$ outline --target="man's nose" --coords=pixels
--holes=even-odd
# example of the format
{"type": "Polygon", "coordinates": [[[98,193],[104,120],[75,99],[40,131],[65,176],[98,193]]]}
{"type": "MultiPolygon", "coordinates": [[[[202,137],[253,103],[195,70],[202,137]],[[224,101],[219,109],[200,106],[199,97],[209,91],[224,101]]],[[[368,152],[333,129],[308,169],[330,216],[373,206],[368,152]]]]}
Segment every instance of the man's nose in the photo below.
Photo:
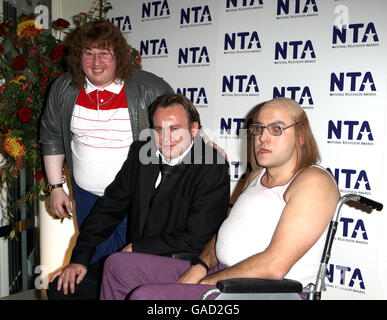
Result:
{"type": "Polygon", "coordinates": [[[265,127],[265,129],[264,127],[262,133],[259,137],[259,140],[262,142],[267,141],[271,139],[271,136],[268,130],[269,129],[265,127]]]}
{"type": "Polygon", "coordinates": [[[99,65],[101,62],[101,58],[100,54],[95,54],[93,57],[93,64],[95,64],[99,65]]]}
{"type": "Polygon", "coordinates": [[[171,139],[171,132],[169,128],[166,128],[162,130],[162,139],[163,143],[169,143],[171,139]]]}

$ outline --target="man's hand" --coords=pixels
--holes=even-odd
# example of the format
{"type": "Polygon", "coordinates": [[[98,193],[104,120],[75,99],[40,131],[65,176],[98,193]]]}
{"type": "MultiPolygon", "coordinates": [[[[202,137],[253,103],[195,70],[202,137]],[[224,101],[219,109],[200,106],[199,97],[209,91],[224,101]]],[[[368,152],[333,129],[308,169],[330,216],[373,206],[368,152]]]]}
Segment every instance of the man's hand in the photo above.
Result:
{"type": "Polygon", "coordinates": [[[196,284],[207,275],[206,269],[203,266],[199,265],[193,265],[178,279],[177,283],[186,284],[196,284]]]}
{"type": "Polygon", "coordinates": [[[121,252],[132,252],[132,243],[129,244],[122,249],[121,252]]]}
{"type": "Polygon", "coordinates": [[[59,291],[63,288],[63,292],[67,295],[69,286],[72,294],[75,292],[75,284],[79,284],[84,278],[87,272],[87,268],[81,264],[71,263],[61,270],[55,273],[53,277],[50,282],[54,282],[52,281],[59,276],[57,286],[57,290],[59,291]]]}
{"type": "Polygon", "coordinates": [[[52,190],[50,194],[50,208],[55,215],[60,218],[71,218],[71,215],[68,214],[71,213],[71,203],[69,197],[63,189],[64,188],[58,188],[53,190],[52,190]]]}
{"type": "Polygon", "coordinates": [[[218,273],[215,273],[205,277],[199,281],[199,284],[210,285],[216,285],[219,280],[218,275],[218,273]]]}

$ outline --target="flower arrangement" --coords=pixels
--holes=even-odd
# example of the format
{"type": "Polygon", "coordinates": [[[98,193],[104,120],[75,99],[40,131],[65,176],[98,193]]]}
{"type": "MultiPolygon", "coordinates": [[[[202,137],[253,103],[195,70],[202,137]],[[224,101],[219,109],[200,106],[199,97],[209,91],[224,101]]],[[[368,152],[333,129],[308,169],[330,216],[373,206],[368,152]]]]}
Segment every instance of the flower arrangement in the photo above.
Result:
{"type": "MultiPolygon", "coordinates": [[[[44,190],[46,185],[42,171],[42,160],[38,144],[38,133],[39,119],[45,103],[47,89],[51,82],[64,72],[64,47],[62,43],[36,22],[33,16],[23,16],[16,21],[5,21],[0,24],[0,85],[0,143],[4,160],[0,168],[0,183],[10,183],[19,176],[22,168],[28,167],[33,170],[35,180],[31,188],[24,198],[17,201],[21,204],[30,203],[40,195],[45,198],[44,190]]],[[[69,22],[65,25],[62,20],[59,28],[68,28],[69,22]]],[[[58,28],[58,20],[53,22],[53,29],[58,28]]]]}

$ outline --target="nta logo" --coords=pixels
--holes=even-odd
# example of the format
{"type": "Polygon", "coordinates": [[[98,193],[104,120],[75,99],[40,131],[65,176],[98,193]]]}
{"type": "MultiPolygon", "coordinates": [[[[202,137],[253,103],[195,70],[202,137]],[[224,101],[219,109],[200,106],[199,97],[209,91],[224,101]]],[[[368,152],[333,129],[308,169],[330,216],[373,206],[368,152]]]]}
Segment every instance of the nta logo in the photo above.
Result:
{"type": "Polygon", "coordinates": [[[256,78],[254,74],[250,75],[232,75],[228,76],[224,75],[222,79],[222,95],[227,95],[227,93],[233,93],[236,95],[258,95],[259,89],[258,84],[256,78]]]}
{"type": "Polygon", "coordinates": [[[332,283],[334,282],[335,278],[339,277],[339,284],[343,286],[347,286],[354,289],[360,289],[365,290],[365,287],[362,274],[360,269],[355,267],[352,271],[352,267],[329,264],[329,266],[327,269],[327,274],[329,282],[332,283]]]}
{"type": "Polygon", "coordinates": [[[226,7],[227,9],[234,8],[242,8],[258,6],[262,6],[263,4],[263,0],[226,0],[226,7]]]}
{"type": "Polygon", "coordinates": [[[305,42],[300,40],[301,41],[291,41],[282,43],[278,42],[275,43],[275,63],[310,62],[315,62],[316,56],[314,48],[311,40],[306,40],[305,42]],[[281,59],[289,61],[278,61],[281,59]],[[312,60],[306,60],[310,58],[312,60]]]}
{"type": "Polygon", "coordinates": [[[343,229],[342,234],[343,237],[348,238],[354,239],[361,238],[361,240],[368,240],[368,236],[366,230],[364,222],[362,219],[358,219],[355,223],[355,220],[351,218],[341,217],[339,222],[342,222],[343,229]]]}
{"type": "Polygon", "coordinates": [[[166,41],[163,37],[163,39],[158,39],[144,40],[140,42],[140,50],[141,56],[157,56],[166,55],[168,54],[168,50],[166,41]]]}
{"type": "Polygon", "coordinates": [[[207,65],[210,63],[210,59],[206,45],[202,47],[201,47],[179,48],[178,59],[178,63],[179,65],[186,64],[186,65],[190,64],[194,65],[203,64],[207,65]]]}
{"type": "Polygon", "coordinates": [[[180,25],[201,24],[207,24],[211,22],[212,20],[211,14],[208,5],[204,5],[206,6],[197,6],[189,8],[183,8],[181,9],[180,20],[180,25]]]}
{"type": "Polygon", "coordinates": [[[344,95],[344,93],[340,94],[341,92],[345,91],[345,95],[376,95],[376,89],[375,82],[372,75],[370,71],[363,72],[342,72],[336,74],[332,71],[330,81],[330,87],[331,95],[344,95]]]}
{"type": "Polygon", "coordinates": [[[288,97],[296,101],[302,106],[304,107],[304,103],[310,106],[314,104],[311,92],[309,86],[302,87],[298,86],[294,86],[290,87],[291,86],[287,87],[279,87],[281,88],[275,87],[273,89],[273,98],[282,97],[288,97]]]}
{"type": "Polygon", "coordinates": [[[333,26],[332,44],[338,44],[340,40],[341,44],[354,44],[363,43],[378,42],[379,40],[377,32],[374,24],[375,23],[371,22],[366,25],[363,23],[359,23],[340,26],[342,27],[333,26]]]}
{"type": "Polygon", "coordinates": [[[225,51],[232,50],[249,50],[256,51],[260,49],[261,49],[261,45],[259,37],[257,31],[249,32],[245,31],[247,32],[240,32],[228,34],[227,32],[225,35],[224,45],[224,49],[225,51]]]}
{"type": "Polygon", "coordinates": [[[281,16],[283,14],[287,15],[292,14],[298,15],[299,14],[303,14],[314,15],[318,12],[318,8],[315,0],[277,0],[277,16],[281,16]],[[291,11],[289,10],[292,9],[291,11]]]}
{"type": "Polygon", "coordinates": [[[367,174],[365,170],[359,170],[359,171],[352,169],[340,169],[336,168],[332,171],[329,167],[327,169],[334,177],[338,185],[340,184],[342,177],[344,180],[345,188],[350,189],[359,190],[361,186],[363,186],[363,190],[365,189],[368,191],[372,190],[371,189],[369,181],[367,174]]]}
{"type": "Polygon", "coordinates": [[[164,1],[159,0],[161,1],[153,1],[145,3],[143,3],[142,8],[142,19],[145,20],[149,20],[155,18],[157,19],[169,17],[170,13],[168,2],[167,0],[162,0],[164,1]]]}
{"type": "Polygon", "coordinates": [[[208,105],[208,101],[206,92],[204,87],[198,88],[193,88],[195,87],[191,88],[177,88],[177,93],[179,93],[187,97],[193,104],[198,105],[208,105]]]}
{"type": "Polygon", "coordinates": [[[242,128],[243,123],[244,125],[245,119],[243,118],[221,118],[220,129],[220,134],[225,134],[225,131],[228,135],[233,134],[239,135],[240,128],[241,130],[242,128]],[[236,125],[236,127],[233,126],[236,125]],[[234,131],[231,130],[235,129],[234,130],[234,131]]]}
{"type": "Polygon", "coordinates": [[[358,141],[374,141],[374,140],[370,125],[368,121],[362,121],[364,122],[346,120],[344,121],[340,120],[334,121],[329,119],[328,126],[328,139],[334,139],[334,138],[339,140],[344,139],[349,141],[353,140],[358,141]]]}

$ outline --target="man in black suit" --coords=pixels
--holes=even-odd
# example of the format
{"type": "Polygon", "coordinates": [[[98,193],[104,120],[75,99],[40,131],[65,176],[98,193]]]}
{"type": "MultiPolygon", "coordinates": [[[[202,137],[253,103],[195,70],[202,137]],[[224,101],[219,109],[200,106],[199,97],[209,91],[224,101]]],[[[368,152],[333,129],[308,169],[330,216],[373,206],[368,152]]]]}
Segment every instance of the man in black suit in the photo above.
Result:
{"type": "Polygon", "coordinates": [[[103,263],[88,265],[94,253],[96,245],[108,238],[118,224],[128,215],[127,245],[121,251],[149,253],[160,255],[171,255],[182,252],[198,255],[226,217],[229,199],[229,186],[228,163],[218,151],[204,142],[200,135],[200,118],[196,109],[188,99],[178,94],[167,94],[156,99],[149,109],[149,118],[154,134],[150,140],[134,142],[131,146],[128,157],[112,184],[108,186],[103,197],[97,203],[80,230],[76,245],[72,253],[71,263],[61,270],[54,274],[47,294],[50,299],[98,299],[100,278],[103,263]]]}

